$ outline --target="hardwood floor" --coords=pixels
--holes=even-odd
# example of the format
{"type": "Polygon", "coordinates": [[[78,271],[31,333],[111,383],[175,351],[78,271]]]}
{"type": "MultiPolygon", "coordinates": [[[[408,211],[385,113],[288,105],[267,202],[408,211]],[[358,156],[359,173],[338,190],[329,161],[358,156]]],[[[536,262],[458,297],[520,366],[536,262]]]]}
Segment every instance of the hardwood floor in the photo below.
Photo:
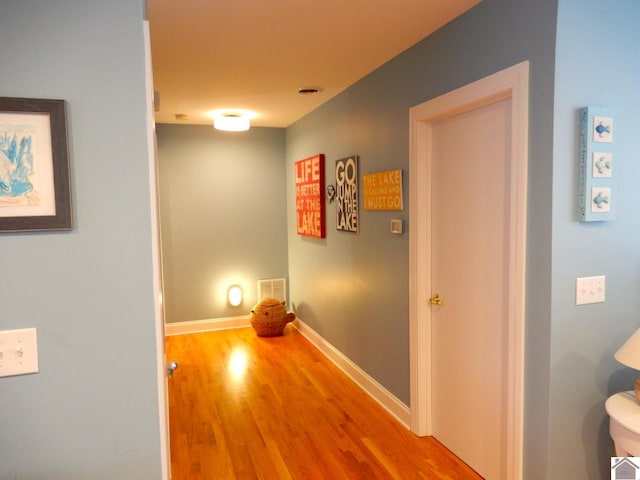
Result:
{"type": "Polygon", "coordinates": [[[261,338],[250,328],[174,336],[166,339],[167,360],[178,360],[180,365],[169,382],[170,435],[173,480],[291,479],[296,480],[383,479],[477,479],[481,478],[434,439],[416,437],[375,402],[328,360],[289,324],[283,337],[261,338]]]}

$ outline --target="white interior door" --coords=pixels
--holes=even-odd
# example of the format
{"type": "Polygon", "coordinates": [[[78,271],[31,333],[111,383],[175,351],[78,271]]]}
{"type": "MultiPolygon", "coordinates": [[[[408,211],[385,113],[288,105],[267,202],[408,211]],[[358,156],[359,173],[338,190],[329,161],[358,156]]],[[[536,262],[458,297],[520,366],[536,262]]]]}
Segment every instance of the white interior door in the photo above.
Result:
{"type": "Polygon", "coordinates": [[[432,251],[431,264],[432,290],[439,295],[443,305],[432,305],[432,403],[433,435],[486,479],[505,479],[507,392],[506,385],[507,349],[506,345],[507,313],[508,250],[505,246],[509,230],[509,208],[508,183],[510,156],[510,122],[511,99],[501,101],[436,122],[432,126],[432,251]]]}
{"type": "Polygon", "coordinates": [[[410,112],[411,137],[410,152],[410,347],[411,381],[411,430],[419,435],[434,435],[487,479],[522,479],[524,360],[524,323],[526,244],[528,127],[528,63],[524,62],[412,108],[410,112]],[[441,305],[431,304],[430,297],[439,295],[441,305]]]}

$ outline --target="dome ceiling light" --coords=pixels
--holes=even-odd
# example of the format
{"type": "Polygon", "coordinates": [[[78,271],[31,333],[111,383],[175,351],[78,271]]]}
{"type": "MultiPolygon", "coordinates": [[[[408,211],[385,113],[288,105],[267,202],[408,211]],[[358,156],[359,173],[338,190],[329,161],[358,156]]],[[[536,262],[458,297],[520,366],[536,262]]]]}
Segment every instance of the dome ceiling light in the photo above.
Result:
{"type": "Polygon", "coordinates": [[[250,129],[250,119],[248,115],[236,112],[222,112],[214,115],[214,120],[213,124],[215,129],[226,131],[245,131],[250,129]]]}

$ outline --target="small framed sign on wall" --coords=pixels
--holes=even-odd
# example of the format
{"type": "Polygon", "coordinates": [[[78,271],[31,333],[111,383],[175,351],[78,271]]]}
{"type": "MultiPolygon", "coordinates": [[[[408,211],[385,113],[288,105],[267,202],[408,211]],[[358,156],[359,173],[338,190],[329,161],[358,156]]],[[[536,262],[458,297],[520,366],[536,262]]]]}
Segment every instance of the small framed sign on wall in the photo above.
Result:
{"type": "Polygon", "coordinates": [[[325,187],[324,162],[324,154],[318,154],[295,162],[296,209],[297,227],[297,233],[300,235],[318,238],[325,238],[326,231],[325,212],[325,203],[323,199],[325,187]]]}
{"type": "Polygon", "coordinates": [[[336,161],[336,226],[337,230],[357,233],[359,227],[358,204],[358,156],[352,156],[336,161]]]}
{"type": "Polygon", "coordinates": [[[363,175],[364,210],[394,210],[399,211],[403,210],[402,181],[402,169],[396,169],[363,175]]]}

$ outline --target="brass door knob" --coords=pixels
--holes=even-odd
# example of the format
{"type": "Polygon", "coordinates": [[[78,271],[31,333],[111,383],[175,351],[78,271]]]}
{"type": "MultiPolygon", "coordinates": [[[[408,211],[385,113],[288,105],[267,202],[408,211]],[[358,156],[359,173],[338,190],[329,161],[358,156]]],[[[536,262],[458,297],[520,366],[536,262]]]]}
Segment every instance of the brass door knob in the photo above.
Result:
{"type": "Polygon", "coordinates": [[[430,297],[429,302],[430,304],[435,305],[442,305],[442,301],[438,293],[437,293],[430,297]]]}

